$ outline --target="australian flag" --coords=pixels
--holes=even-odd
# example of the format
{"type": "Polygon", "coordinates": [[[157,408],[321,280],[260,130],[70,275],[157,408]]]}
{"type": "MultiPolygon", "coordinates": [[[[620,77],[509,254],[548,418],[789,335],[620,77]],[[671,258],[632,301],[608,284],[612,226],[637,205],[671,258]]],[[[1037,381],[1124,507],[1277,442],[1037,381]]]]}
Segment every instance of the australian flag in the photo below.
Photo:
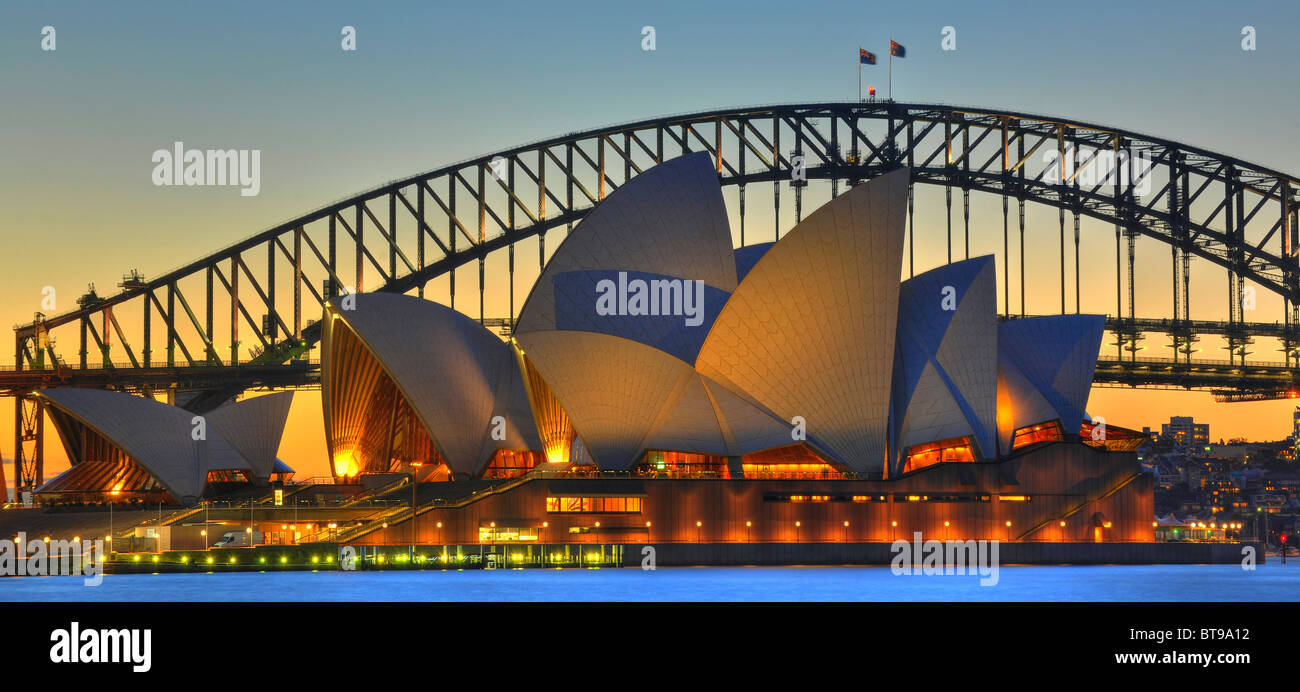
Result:
{"type": "Polygon", "coordinates": [[[890,46],[890,54],[895,57],[904,58],[906,53],[905,47],[891,39],[890,46]]]}
{"type": "Polygon", "coordinates": [[[866,50],[860,48],[860,64],[865,64],[872,65],[876,64],[876,56],[872,53],[866,50]]]}

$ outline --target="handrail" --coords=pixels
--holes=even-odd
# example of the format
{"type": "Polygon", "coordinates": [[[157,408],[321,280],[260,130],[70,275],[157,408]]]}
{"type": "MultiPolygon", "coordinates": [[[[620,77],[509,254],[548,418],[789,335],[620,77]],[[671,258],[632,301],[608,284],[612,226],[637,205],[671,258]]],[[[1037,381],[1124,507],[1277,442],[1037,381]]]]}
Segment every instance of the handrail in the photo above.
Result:
{"type": "Polygon", "coordinates": [[[1106,499],[1126,486],[1141,475],[1142,471],[1137,471],[1132,474],[1098,497],[1094,498],[1085,497],[1079,504],[1058,517],[1050,517],[1046,519],[1019,535],[1016,540],[1021,541],[1052,522],[1069,518],[1089,505],[1106,499]]]}

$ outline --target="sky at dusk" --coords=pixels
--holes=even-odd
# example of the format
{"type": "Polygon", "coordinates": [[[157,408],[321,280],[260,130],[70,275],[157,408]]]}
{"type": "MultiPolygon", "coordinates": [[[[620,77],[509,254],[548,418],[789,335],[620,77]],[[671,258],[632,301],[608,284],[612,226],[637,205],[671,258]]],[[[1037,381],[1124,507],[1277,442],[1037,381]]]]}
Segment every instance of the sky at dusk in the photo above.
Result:
{"type": "MultiPolygon", "coordinates": [[[[859,45],[881,56],[880,65],[864,68],[864,82],[885,93],[889,37],[907,46],[907,57],[894,63],[894,99],[1026,112],[1120,127],[1216,151],[1289,173],[1300,170],[1294,66],[1300,63],[1300,4],[1192,2],[1145,8],[1130,2],[1015,3],[998,12],[963,2],[639,3],[582,2],[398,3],[317,2],[186,4],[164,2],[5,4],[0,13],[0,317],[10,325],[29,322],[46,286],[56,287],[62,313],[91,281],[105,294],[132,268],[152,277],[312,209],[392,180],[529,141],[658,115],[773,103],[847,100],[856,97],[859,45]],[[179,140],[191,146],[261,150],[261,192],[247,198],[231,187],[160,187],[151,182],[152,153],[179,140]],[[356,27],[357,51],[340,50],[340,29],[356,27]],[[1257,51],[1242,51],[1242,27],[1256,28],[1257,51]],[[57,50],[40,50],[44,26],[56,28],[57,50]],[[943,27],[956,29],[957,50],[940,50],[943,27]],[[642,26],[655,27],[656,51],[642,51],[642,26]]],[[[1183,414],[1211,424],[1212,438],[1279,439],[1291,433],[1291,401],[1215,404],[1209,393],[1095,388],[1088,409],[1115,424],[1141,429],[1183,414]]],[[[1082,311],[1114,313],[1114,227],[1085,221],[1081,249],[1082,311]]],[[[328,474],[318,391],[299,392],[279,455],[304,476],[328,474]]],[[[1029,313],[1056,311],[1056,211],[1043,208],[1030,211],[1029,249],[1050,259],[1028,269],[1029,313]]],[[[1169,248],[1144,239],[1138,245],[1138,316],[1169,317],[1169,248]]],[[[917,271],[944,261],[942,194],[917,194],[917,271]]],[[[1192,319],[1226,319],[1224,270],[1203,262],[1194,264],[1192,319]]],[[[972,203],[972,256],[1001,248],[1000,201],[990,197],[972,203]]],[[[12,400],[0,401],[0,454],[12,458],[12,400]]],[[[53,430],[47,437],[47,479],[67,466],[53,430]]],[[[1279,299],[1263,294],[1255,321],[1282,320],[1279,299]]],[[[488,314],[506,315],[509,295],[499,285],[490,289],[488,314]]],[[[525,298],[536,263],[517,277],[515,305],[525,298]]],[[[1276,345],[1260,340],[1253,358],[1281,361],[1276,345]]],[[[1203,358],[1227,358],[1217,341],[1205,339],[1203,358]]],[[[476,294],[477,273],[466,271],[461,292],[476,294]]],[[[1152,355],[1170,355],[1159,336],[1148,340],[1152,355]]],[[[748,228],[772,226],[756,211],[748,228]]],[[[520,247],[521,256],[537,256],[533,245],[520,247]]],[[[735,223],[735,191],[726,194],[735,223]]],[[[0,355],[11,366],[11,340],[0,355]]]]}

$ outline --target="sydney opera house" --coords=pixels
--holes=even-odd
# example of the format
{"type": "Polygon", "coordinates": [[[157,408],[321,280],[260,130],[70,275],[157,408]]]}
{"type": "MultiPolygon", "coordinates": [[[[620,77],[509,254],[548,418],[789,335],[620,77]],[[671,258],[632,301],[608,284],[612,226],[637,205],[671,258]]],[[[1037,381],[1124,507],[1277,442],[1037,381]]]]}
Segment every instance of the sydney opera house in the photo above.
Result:
{"type": "MultiPolygon", "coordinates": [[[[1085,410],[1105,318],[1083,314],[998,321],[993,257],[956,262],[900,282],[908,172],[899,170],[853,188],[814,212],[777,242],[733,249],[726,208],[711,158],[701,152],[670,160],[638,175],[599,203],[559,246],[536,281],[507,341],[452,308],[395,293],[356,295],[332,300],[323,318],[322,367],[324,423],[335,475],[342,482],[404,472],[441,487],[418,519],[419,542],[580,541],[660,541],[887,540],[919,530],[933,536],[1038,540],[1151,541],[1151,484],[1129,452],[1134,441],[1092,424],[1085,410]]],[[[357,543],[401,542],[411,529],[387,525],[357,543]]]]}
{"type": "MultiPolygon", "coordinates": [[[[919,531],[936,538],[1073,541],[1152,541],[1152,483],[1131,452],[1135,439],[1088,417],[1086,407],[1105,318],[1089,314],[998,320],[993,257],[957,261],[901,281],[909,171],[891,172],[836,196],[775,242],[734,248],[721,188],[710,156],[700,152],[670,160],[641,173],[603,199],[560,244],[536,281],[507,340],[450,307],[406,295],[375,293],[336,297],[325,306],[320,349],[325,436],[337,486],[375,489],[413,475],[420,483],[402,496],[417,506],[414,531],[409,513],[347,538],[357,544],[577,543],[890,541],[919,531]]],[[[195,441],[190,413],[151,400],[109,392],[55,389],[42,392],[74,467],[40,492],[119,491],[186,504],[211,493],[215,483],[265,483],[277,470],[275,454],[288,408],[288,393],[231,403],[206,416],[206,440],[195,441]]]]}

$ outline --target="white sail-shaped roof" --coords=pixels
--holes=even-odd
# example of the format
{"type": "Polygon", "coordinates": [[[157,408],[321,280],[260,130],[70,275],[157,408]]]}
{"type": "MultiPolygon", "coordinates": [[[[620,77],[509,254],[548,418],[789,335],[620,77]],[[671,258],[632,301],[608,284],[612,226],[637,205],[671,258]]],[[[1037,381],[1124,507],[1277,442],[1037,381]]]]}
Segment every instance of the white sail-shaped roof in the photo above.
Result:
{"type": "MultiPolygon", "coordinates": [[[[144,397],[106,390],[69,388],[40,390],[38,394],[52,406],[111,442],[152,475],[174,497],[185,504],[201,497],[209,470],[250,468],[250,464],[210,422],[203,425],[205,439],[194,440],[196,414],[144,397]]],[[[75,445],[66,445],[73,466],[84,460],[77,457],[75,445]]],[[[60,429],[61,436],[71,432],[60,429]]]]}
{"type": "Polygon", "coordinates": [[[545,378],[593,460],[603,469],[626,470],[638,461],[663,406],[678,387],[685,387],[695,373],[688,364],[662,351],[629,339],[590,332],[547,330],[517,336],[523,350],[545,378]]]}
{"type": "Polygon", "coordinates": [[[891,472],[899,472],[909,446],[964,436],[971,437],[982,458],[997,457],[996,426],[997,370],[996,269],[993,256],[983,256],[943,266],[903,282],[900,288],[896,359],[894,369],[894,449],[891,472]]]}
{"type": "Polygon", "coordinates": [[[339,297],[327,304],[322,337],[322,376],[327,438],[333,456],[350,442],[351,426],[357,417],[366,417],[365,401],[374,385],[374,373],[357,361],[366,357],[356,349],[341,347],[347,339],[338,330],[349,330],[389,377],[432,440],[438,453],[456,475],[476,476],[497,449],[541,450],[516,359],[509,345],[470,318],[444,305],[409,296],[380,293],[339,297]],[[504,418],[504,439],[493,439],[496,416],[504,418]]]}
{"type": "Polygon", "coordinates": [[[514,331],[515,335],[557,328],[556,279],[567,273],[587,270],[628,271],[702,281],[708,286],[728,293],[736,287],[736,265],[732,250],[729,223],[718,177],[708,154],[701,152],[672,159],[642,172],[608,195],[580,222],[556,250],[536,282],[524,306],[514,331]]]}
{"type": "Polygon", "coordinates": [[[285,391],[250,398],[222,406],[206,415],[209,426],[214,428],[235,447],[250,464],[253,478],[261,482],[268,481],[275,468],[278,450],[284,431],[293,397],[293,392],[285,391]]]}
{"type": "Polygon", "coordinates": [[[1085,413],[1106,318],[1100,315],[1053,315],[1009,320],[1000,324],[998,332],[999,402],[998,427],[1004,450],[1009,450],[1012,436],[1016,429],[1059,418],[1065,435],[1075,435],[1079,433],[1085,413]]]}
{"type": "Polygon", "coordinates": [[[859,471],[878,471],[884,468],[888,434],[891,381],[909,170],[899,170],[853,188],[812,213],[762,256],[748,273],[716,319],[695,364],[702,375],[749,396],[783,420],[803,417],[809,434],[833,460],[859,471]]]}

